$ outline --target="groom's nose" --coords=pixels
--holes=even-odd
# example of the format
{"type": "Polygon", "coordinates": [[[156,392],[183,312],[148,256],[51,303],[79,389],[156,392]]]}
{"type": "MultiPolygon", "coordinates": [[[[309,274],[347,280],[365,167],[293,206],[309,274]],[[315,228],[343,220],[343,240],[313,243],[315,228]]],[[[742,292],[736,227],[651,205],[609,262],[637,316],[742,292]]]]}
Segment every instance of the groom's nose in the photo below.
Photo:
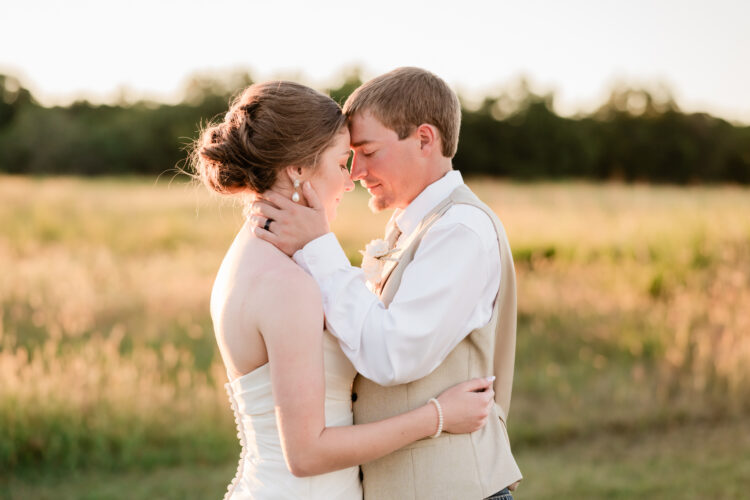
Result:
{"type": "Polygon", "coordinates": [[[352,159],[351,172],[351,177],[352,181],[362,180],[366,175],[367,172],[362,159],[356,151],[352,159]]]}

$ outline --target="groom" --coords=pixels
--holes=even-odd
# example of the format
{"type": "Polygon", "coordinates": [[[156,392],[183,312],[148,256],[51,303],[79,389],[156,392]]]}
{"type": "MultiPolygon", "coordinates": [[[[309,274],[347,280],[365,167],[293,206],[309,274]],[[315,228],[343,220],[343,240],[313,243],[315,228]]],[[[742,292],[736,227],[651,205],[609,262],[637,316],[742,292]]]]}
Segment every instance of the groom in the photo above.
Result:
{"type": "Polygon", "coordinates": [[[448,387],[469,378],[495,374],[495,404],[485,427],[471,434],[441,436],[417,442],[379,460],[362,465],[364,494],[367,499],[507,498],[522,476],[510,451],[506,422],[510,403],[515,351],[516,323],[515,273],[506,233],[496,215],[466,187],[459,172],[452,169],[451,160],[456,153],[461,115],[458,98],[442,79],[424,70],[406,67],[379,76],[358,88],[345,103],[354,154],[350,175],[369,190],[372,210],[396,209],[385,231],[392,250],[382,261],[382,271],[368,289],[361,269],[351,266],[335,236],[329,230],[323,210],[308,183],[303,187],[310,209],[276,197],[267,199],[282,209],[269,226],[265,215],[271,212],[261,200],[254,204],[256,233],[291,256],[314,277],[321,288],[327,326],[360,375],[355,379],[352,396],[355,424],[367,423],[413,409],[448,387]]]}

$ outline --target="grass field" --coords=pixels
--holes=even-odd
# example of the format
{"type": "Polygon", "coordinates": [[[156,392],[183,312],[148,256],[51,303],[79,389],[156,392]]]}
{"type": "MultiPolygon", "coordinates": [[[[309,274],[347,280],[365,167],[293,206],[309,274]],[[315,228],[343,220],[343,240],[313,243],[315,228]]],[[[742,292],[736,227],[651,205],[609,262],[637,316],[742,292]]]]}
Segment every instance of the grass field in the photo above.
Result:
{"type": "MultiPolygon", "coordinates": [[[[507,229],[516,260],[519,291],[519,330],[513,405],[510,417],[511,441],[526,479],[515,498],[700,498],[741,498],[750,484],[750,234],[750,190],[732,187],[688,188],[582,184],[517,184],[477,179],[469,184],[499,214],[507,229]]],[[[232,477],[238,452],[231,415],[222,386],[226,378],[214,345],[207,304],[214,274],[242,219],[240,205],[208,195],[202,187],[140,179],[41,179],[0,176],[0,466],[0,498],[216,498],[232,477]]],[[[334,228],[353,262],[366,242],[381,235],[388,214],[371,215],[366,207],[366,193],[358,190],[344,199],[334,228]]]]}

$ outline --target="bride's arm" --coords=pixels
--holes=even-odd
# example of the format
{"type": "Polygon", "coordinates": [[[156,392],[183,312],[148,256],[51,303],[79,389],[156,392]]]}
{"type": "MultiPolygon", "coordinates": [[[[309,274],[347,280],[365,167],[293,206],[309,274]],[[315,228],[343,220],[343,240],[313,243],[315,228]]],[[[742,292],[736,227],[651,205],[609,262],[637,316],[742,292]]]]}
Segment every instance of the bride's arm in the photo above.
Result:
{"type": "MultiPolygon", "coordinates": [[[[368,462],[392,452],[410,443],[434,434],[438,426],[437,407],[429,403],[413,410],[381,421],[355,426],[326,427],[324,406],[325,388],[322,339],[323,317],[320,294],[316,283],[301,270],[280,278],[265,297],[267,315],[261,320],[260,325],[268,353],[277,419],[284,455],[290,470],[296,476],[316,475],[368,462]]],[[[474,379],[447,390],[438,397],[444,416],[444,430],[453,433],[473,432],[485,423],[493,397],[491,382],[485,379],[474,379]]]]}

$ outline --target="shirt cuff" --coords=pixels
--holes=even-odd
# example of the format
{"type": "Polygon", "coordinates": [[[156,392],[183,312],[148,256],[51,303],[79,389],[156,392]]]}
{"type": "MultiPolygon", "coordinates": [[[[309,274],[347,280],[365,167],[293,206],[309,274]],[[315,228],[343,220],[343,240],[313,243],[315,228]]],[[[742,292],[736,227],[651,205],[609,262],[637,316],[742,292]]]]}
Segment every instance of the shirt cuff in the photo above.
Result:
{"type": "Polygon", "coordinates": [[[347,268],[351,266],[350,261],[341,247],[335,235],[330,232],[310,242],[293,255],[293,259],[304,269],[308,272],[320,283],[320,280],[339,270],[347,268]]]}
{"type": "Polygon", "coordinates": [[[298,250],[293,254],[292,259],[305,271],[309,274],[311,274],[310,270],[307,266],[307,265],[304,259],[303,249],[299,249],[301,250],[298,250]]]}

